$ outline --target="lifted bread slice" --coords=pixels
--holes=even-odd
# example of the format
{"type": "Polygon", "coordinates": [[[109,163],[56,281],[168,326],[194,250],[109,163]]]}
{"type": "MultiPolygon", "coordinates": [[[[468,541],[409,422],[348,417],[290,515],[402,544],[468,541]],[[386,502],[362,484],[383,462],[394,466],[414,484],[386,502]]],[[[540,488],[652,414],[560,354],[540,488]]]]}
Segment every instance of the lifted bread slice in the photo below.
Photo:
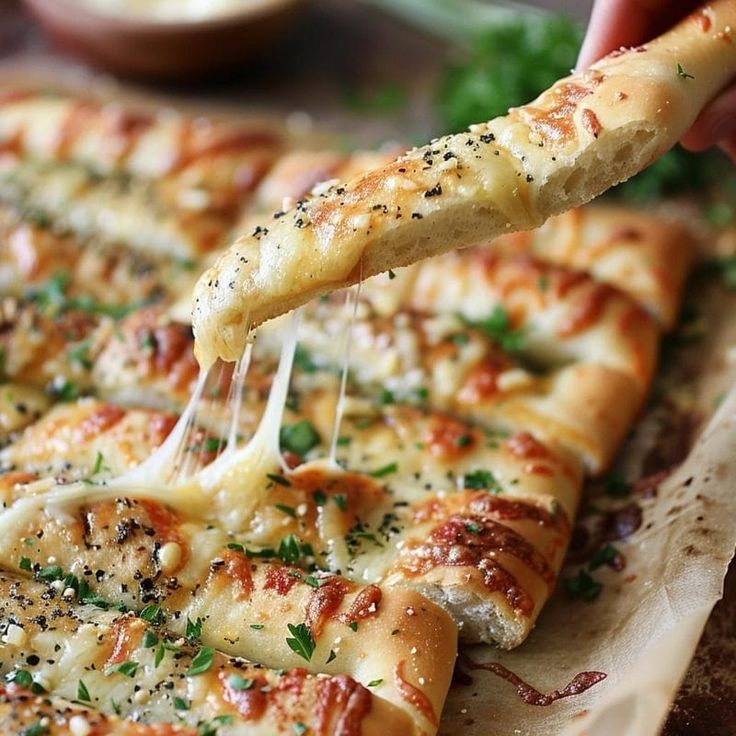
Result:
{"type": "Polygon", "coordinates": [[[736,8],[727,0],[719,0],[706,6],[710,30],[688,18],[648,45],[611,54],[586,71],[561,80],[529,104],[463,134],[442,138],[415,150],[380,169],[304,201],[238,240],[199,281],[195,292],[193,319],[201,363],[208,368],[217,357],[234,361],[243,353],[248,327],[285,312],[321,294],[385,271],[455,248],[487,240],[511,231],[532,229],[551,216],[584,203],[653,162],[682,136],[706,102],[731,80],[736,70],[736,46],[725,41],[736,26],[736,8]],[[689,74],[678,74],[678,64],[689,74]]]}

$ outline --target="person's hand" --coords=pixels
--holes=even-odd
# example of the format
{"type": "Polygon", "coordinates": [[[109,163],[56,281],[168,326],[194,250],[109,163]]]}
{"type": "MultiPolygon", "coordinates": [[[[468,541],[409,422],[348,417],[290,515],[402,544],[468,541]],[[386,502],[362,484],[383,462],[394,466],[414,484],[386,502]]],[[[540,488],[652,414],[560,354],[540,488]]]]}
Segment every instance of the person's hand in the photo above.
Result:
{"type": "MultiPolygon", "coordinates": [[[[663,32],[700,4],[696,2],[684,2],[676,0],[596,0],[578,61],[577,67],[581,70],[620,46],[634,46],[644,43],[663,32]]],[[[680,141],[684,147],[694,151],[701,151],[713,145],[719,145],[732,160],[736,163],[736,85],[725,90],[703,110],[692,127],[680,141]]]]}

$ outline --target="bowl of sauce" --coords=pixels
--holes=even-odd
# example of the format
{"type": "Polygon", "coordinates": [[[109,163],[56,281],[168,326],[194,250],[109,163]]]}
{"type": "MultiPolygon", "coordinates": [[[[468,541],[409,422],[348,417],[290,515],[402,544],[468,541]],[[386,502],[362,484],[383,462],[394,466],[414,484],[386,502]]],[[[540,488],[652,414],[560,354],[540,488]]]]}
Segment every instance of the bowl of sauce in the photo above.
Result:
{"type": "Polygon", "coordinates": [[[23,0],[58,48],[118,74],[139,77],[180,78],[199,76],[234,67],[264,51],[279,40],[294,19],[302,0],[23,0]]]}

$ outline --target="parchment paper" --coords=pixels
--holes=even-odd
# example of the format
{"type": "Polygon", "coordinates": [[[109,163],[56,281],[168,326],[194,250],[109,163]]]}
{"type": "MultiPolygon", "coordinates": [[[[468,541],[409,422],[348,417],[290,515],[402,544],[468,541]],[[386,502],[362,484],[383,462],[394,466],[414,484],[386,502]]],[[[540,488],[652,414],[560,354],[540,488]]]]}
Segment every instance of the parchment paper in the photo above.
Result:
{"type": "MultiPolygon", "coordinates": [[[[642,526],[626,540],[612,542],[626,557],[626,567],[619,572],[603,567],[590,574],[604,586],[594,603],[570,599],[561,585],[541,615],[539,623],[526,643],[510,653],[487,647],[466,648],[465,653],[476,662],[499,662],[543,693],[562,688],[580,671],[602,671],[606,679],[583,693],[545,707],[526,705],[510,683],[487,671],[472,671],[472,684],[453,686],[444,712],[441,733],[492,736],[552,734],[599,736],[652,736],[660,731],[713,606],[721,596],[723,581],[736,544],[736,389],[724,396],[724,391],[736,383],[736,365],[730,346],[736,344],[736,296],[724,290],[717,278],[695,279],[685,299],[701,313],[686,324],[672,342],[690,341],[689,345],[665,351],[653,401],[621,455],[620,467],[632,481],[671,465],[671,457],[695,439],[686,458],[658,485],[654,499],[636,490],[627,498],[611,501],[598,483],[588,489],[582,519],[595,522],[601,508],[617,508],[636,502],[642,509],[642,526]]],[[[561,578],[574,576],[583,565],[568,563],[561,578]]]]}
{"type": "MultiPolygon", "coordinates": [[[[606,679],[585,692],[544,707],[524,704],[512,685],[490,672],[472,671],[472,684],[454,684],[444,710],[440,734],[472,736],[560,735],[567,736],[654,736],[661,728],[711,610],[721,595],[723,580],[736,544],[736,390],[724,395],[736,382],[736,360],[728,362],[728,348],[736,343],[736,293],[727,293],[711,278],[690,288],[687,299],[697,304],[702,317],[684,328],[686,335],[706,329],[700,339],[665,355],[655,391],[660,395],[647,410],[621,456],[621,468],[631,481],[659,470],[672,470],[652,499],[634,491],[630,497],[613,501],[595,484],[588,489],[585,505],[595,527],[595,509],[613,509],[636,502],[644,512],[641,527],[626,540],[612,542],[626,557],[626,568],[619,573],[604,567],[592,573],[604,588],[595,602],[571,601],[560,584],[526,643],[510,653],[490,647],[465,648],[462,653],[477,662],[499,662],[543,693],[562,688],[580,671],[606,672],[606,679]],[[679,446],[686,442],[692,445],[686,458],[673,470],[666,456],[657,468],[651,469],[652,445],[679,446]]],[[[4,84],[48,85],[143,105],[171,103],[67,65],[63,71],[27,61],[0,64],[4,84]]],[[[319,145],[330,139],[311,129],[288,130],[296,145],[319,145]]],[[[563,570],[562,578],[574,576],[585,564],[574,561],[563,570]]],[[[214,112],[225,117],[239,111],[222,107],[214,112]]]]}

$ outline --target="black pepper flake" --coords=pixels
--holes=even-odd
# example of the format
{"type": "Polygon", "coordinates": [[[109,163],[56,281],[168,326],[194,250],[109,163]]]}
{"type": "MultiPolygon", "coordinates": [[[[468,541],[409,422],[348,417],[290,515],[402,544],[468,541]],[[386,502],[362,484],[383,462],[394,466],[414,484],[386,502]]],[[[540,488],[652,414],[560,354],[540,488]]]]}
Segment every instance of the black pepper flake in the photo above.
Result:
{"type": "Polygon", "coordinates": [[[480,136],[481,143],[482,142],[487,144],[492,142],[496,140],[495,139],[495,135],[492,133],[487,133],[489,134],[484,134],[480,136]]]}
{"type": "Polygon", "coordinates": [[[285,211],[279,211],[275,213],[274,212],[273,218],[275,219],[279,219],[285,215],[286,214],[285,211]]]}
{"type": "Polygon", "coordinates": [[[400,173],[406,173],[406,169],[405,167],[402,167],[397,169],[397,171],[400,173]]]}
{"type": "Polygon", "coordinates": [[[526,182],[529,183],[533,182],[534,180],[533,176],[531,174],[527,174],[526,178],[526,182]]]}
{"type": "Polygon", "coordinates": [[[430,189],[424,192],[424,198],[429,198],[442,195],[442,188],[440,184],[437,185],[430,189]]]}
{"type": "Polygon", "coordinates": [[[423,215],[419,213],[415,212],[411,214],[411,217],[412,219],[419,220],[423,219],[423,215]]]}

